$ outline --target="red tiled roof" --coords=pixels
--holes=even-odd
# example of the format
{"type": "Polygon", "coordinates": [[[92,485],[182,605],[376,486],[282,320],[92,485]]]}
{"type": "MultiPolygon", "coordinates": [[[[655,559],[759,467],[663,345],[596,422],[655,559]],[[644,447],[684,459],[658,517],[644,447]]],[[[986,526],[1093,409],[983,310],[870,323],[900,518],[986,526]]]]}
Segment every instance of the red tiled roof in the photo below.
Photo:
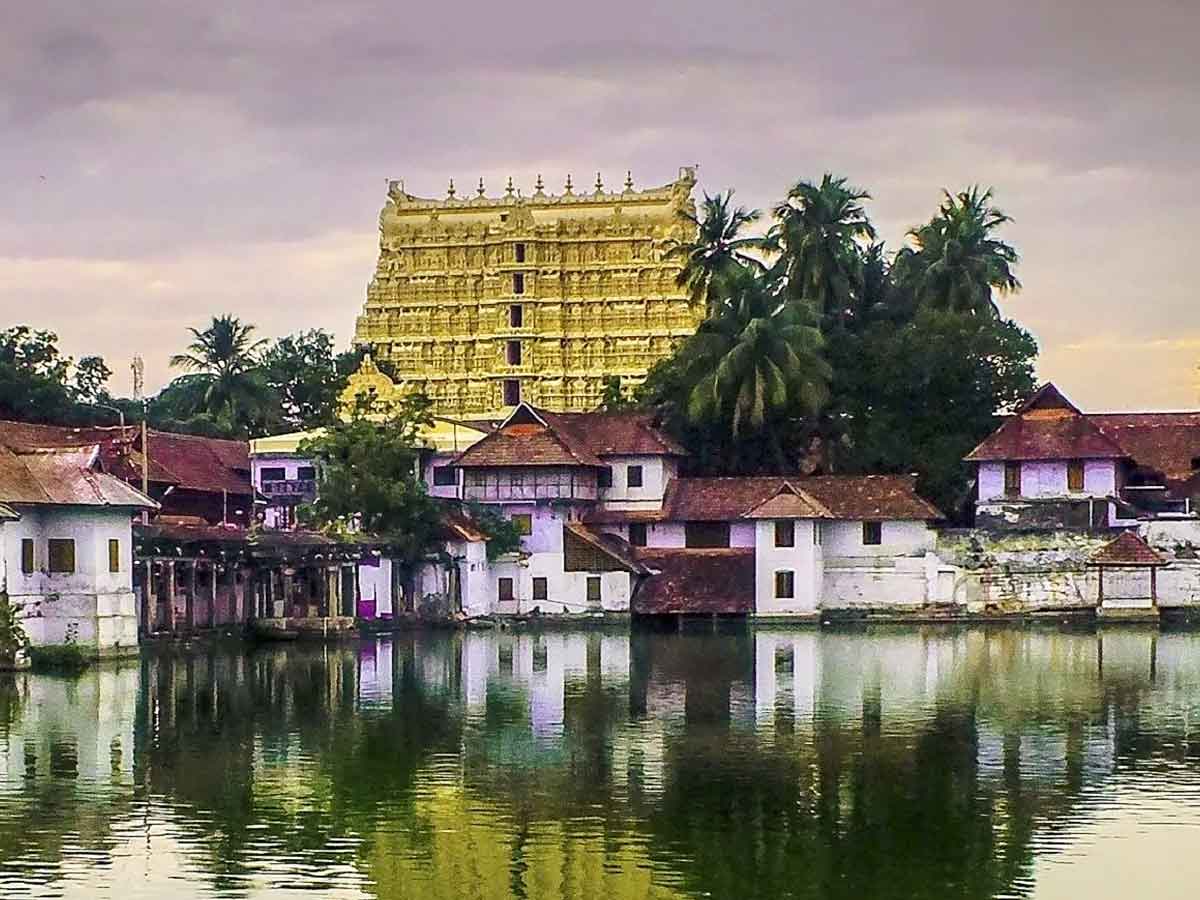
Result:
{"type": "Polygon", "coordinates": [[[695,549],[655,549],[638,549],[637,557],[652,573],[639,584],[631,604],[632,613],[644,615],[685,614],[748,614],[754,611],[755,579],[755,561],[753,548],[699,550],[695,549]]]}
{"type": "Polygon", "coordinates": [[[1200,412],[1178,412],[1174,413],[1120,413],[1088,414],[1088,418],[1107,436],[1121,446],[1139,467],[1158,473],[1170,484],[1181,484],[1198,473],[1192,462],[1200,457],[1200,412]]]}
{"type": "Polygon", "coordinates": [[[656,455],[687,456],[686,450],[656,425],[651,414],[643,412],[587,412],[553,413],[537,410],[553,426],[569,430],[582,445],[597,456],[620,455],[656,455]]]}
{"type": "Polygon", "coordinates": [[[650,414],[636,412],[553,413],[522,404],[497,431],[493,431],[458,456],[454,465],[469,467],[516,466],[603,466],[600,457],[616,455],[685,455],[685,450],[654,425],[650,414]]]}
{"type": "Polygon", "coordinates": [[[0,501],[16,504],[89,506],[103,506],[154,509],[159,505],[116,477],[95,469],[94,464],[99,452],[98,445],[14,451],[0,446],[0,501]]]}
{"type": "Polygon", "coordinates": [[[814,500],[830,518],[854,520],[930,520],[942,518],[940,512],[917,494],[912,477],[892,475],[787,476],[775,476],[674,479],[668,486],[663,505],[662,519],[673,521],[730,521],[745,517],[774,497],[789,485],[802,491],[814,500]]]}
{"type": "MultiPolygon", "coordinates": [[[[150,456],[148,474],[150,481],[191,490],[246,495],[254,493],[250,481],[249,446],[247,442],[164,432],[149,428],[150,456]]],[[[100,465],[105,471],[136,484],[141,478],[140,428],[127,426],[123,435],[119,427],[74,427],[0,421],[0,445],[15,449],[30,449],[100,445],[100,465]]]]}
{"type": "Polygon", "coordinates": [[[1104,433],[1089,417],[1083,414],[1051,383],[1044,385],[1029,398],[994,432],[983,441],[965,458],[969,461],[1077,459],[1119,459],[1129,456],[1122,446],[1104,433]]]}
{"type": "Polygon", "coordinates": [[[604,554],[627,571],[636,574],[645,574],[649,571],[639,562],[634,549],[621,537],[613,534],[596,532],[579,523],[569,522],[564,525],[567,531],[594,549],[604,554]]]}
{"type": "Polygon", "coordinates": [[[1165,566],[1168,561],[1134,532],[1126,531],[1097,551],[1089,560],[1090,565],[1118,566],[1165,566]]]}
{"type": "Polygon", "coordinates": [[[621,524],[633,522],[641,522],[650,523],[663,521],[664,516],[661,509],[647,509],[595,508],[587,511],[584,515],[584,521],[589,524],[621,524]]]}

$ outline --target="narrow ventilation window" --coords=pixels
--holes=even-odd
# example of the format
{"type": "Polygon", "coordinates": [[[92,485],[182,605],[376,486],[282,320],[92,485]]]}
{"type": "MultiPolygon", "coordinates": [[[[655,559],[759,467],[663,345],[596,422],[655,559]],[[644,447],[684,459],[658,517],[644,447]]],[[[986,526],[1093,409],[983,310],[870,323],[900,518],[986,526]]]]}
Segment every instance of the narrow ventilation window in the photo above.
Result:
{"type": "Polygon", "coordinates": [[[523,243],[516,243],[514,246],[514,259],[516,263],[524,263],[526,260],[526,245],[523,243]]]}
{"type": "Polygon", "coordinates": [[[503,401],[505,406],[515,406],[519,404],[521,399],[520,382],[518,379],[506,379],[503,383],[503,401]]]}
{"type": "Polygon", "coordinates": [[[513,340],[506,342],[506,361],[508,365],[515,366],[521,365],[522,361],[522,346],[520,341],[513,340]]]}
{"type": "Polygon", "coordinates": [[[525,274],[517,272],[512,275],[513,293],[516,295],[523,295],[525,292],[525,274]]]}
{"type": "Polygon", "coordinates": [[[523,327],[523,306],[520,304],[514,304],[509,306],[509,325],[513,328],[519,328],[523,327]]]}

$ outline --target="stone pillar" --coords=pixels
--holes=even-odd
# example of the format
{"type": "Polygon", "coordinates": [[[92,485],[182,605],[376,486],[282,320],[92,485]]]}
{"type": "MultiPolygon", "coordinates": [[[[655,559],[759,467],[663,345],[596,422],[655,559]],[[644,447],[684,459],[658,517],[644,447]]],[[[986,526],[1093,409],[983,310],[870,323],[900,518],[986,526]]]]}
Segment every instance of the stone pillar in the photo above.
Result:
{"type": "Polygon", "coordinates": [[[143,563],[144,578],[138,598],[139,604],[138,616],[140,637],[144,637],[150,633],[152,625],[152,605],[154,601],[153,584],[153,562],[148,560],[143,563]]]}
{"type": "Polygon", "coordinates": [[[215,561],[210,564],[210,589],[209,593],[210,605],[208,620],[208,627],[215,628],[217,624],[217,593],[218,567],[215,561]]]}
{"type": "Polygon", "coordinates": [[[164,562],[166,569],[165,581],[167,606],[166,621],[165,625],[169,633],[174,634],[176,630],[176,620],[175,599],[177,587],[175,564],[174,560],[164,562]]]}
{"type": "Polygon", "coordinates": [[[198,562],[194,559],[190,562],[187,591],[185,597],[185,628],[189,634],[193,632],[195,627],[195,604],[197,589],[197,570],[198,562]]]}

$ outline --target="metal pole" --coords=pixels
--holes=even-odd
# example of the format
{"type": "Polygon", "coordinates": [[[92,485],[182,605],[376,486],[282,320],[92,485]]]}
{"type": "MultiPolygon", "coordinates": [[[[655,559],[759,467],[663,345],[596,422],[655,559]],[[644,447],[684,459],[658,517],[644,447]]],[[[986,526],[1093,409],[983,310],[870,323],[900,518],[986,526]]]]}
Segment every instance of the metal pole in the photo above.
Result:
{"type": "MultiPolygon", "coordinates": [[[[142,493],[149,497],[148,484],[148,462],[149,456],[147,418],[148,412],[148,403],[143,399],[142,440],[142,493]]],[[[148,521],[149,511],[145,509],[142,512],[142,523],[147,525],[148,521]]]]}

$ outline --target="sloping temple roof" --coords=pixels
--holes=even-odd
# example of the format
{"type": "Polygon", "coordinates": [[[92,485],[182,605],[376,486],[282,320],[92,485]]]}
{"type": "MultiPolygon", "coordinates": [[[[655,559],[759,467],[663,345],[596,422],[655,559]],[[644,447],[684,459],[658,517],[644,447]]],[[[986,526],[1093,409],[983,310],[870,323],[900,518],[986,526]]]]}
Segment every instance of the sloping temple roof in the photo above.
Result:
{"type": "Polygon", "coordinates": [[[1045,384],[994,432],[983,441],[965,458],[969,461],[1125,458],[1130,454],[1064,397],[1053,384],[1045,384]]]}
{"type": "Polygon", "coordinates": [[[1150,567],[1164,566],[1168,564],[1167,559],[1152,548],[1135,532],[1127,531],[1108,543],[1089,558],[1088,563],[1093,566],[1150,567]]]}
{"type": "Polygon", "coordinates": [[[31,450],[16,452],[0,446],[0,504],[102,506],[155,509],[159,505],[117,477],[92,469],[100,448],[93,446],[31,450]]]}

